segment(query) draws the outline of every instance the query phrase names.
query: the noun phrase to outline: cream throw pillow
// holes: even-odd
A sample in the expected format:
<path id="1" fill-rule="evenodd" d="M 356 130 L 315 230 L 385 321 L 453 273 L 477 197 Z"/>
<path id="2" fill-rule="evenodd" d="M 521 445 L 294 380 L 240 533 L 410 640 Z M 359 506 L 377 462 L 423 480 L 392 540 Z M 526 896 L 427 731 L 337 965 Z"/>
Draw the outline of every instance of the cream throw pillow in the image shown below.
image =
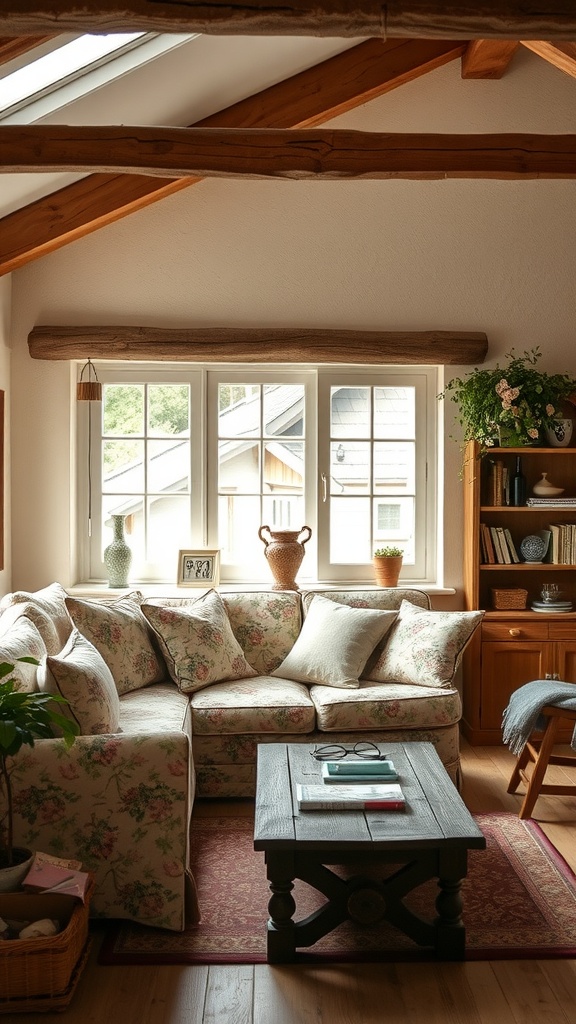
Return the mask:
<path id="1" fill-rule="evenodd" d="M 60 652 L 66 644 L 72 629 L 72 623 L 65 605 L 66 592 L 60 584 L 55 582 L 36 592 L 15 591 L 6 595 L 0 600 L 0 607 L 2 611 L 17 604 L 23 605 L 23 612 L 36 626 L 44 641 L 48 654 L 52 655 Z"/>
<path id="2" fill-rule="evenodd" d="M 400 682 L 431 687 L 450 687 L 460 662 L 463 651 L 483 617 L 484 611 L 428 611 L 403 600 L 399 610 L 398 618 L 376 663 L 372 666 L 367 678 L 380 682 Z"/>
<path id="3" fill-rule="evenodd" d="M 97 735 L 117 732 L 119 725 L 119 698 L 111 672 L 95 647 L 74 628 L 65 647 L 59 655 L 47 657 L 46 661 L 38 670 L 38 682 L 40 690 L 48 694 L 60 695 L 70 703 L 55 706 L 58 713 L 76 722 L 82 735 Z"/>
<path id="4" fill-rule="evenodd" d="M 14 671 L 7 677 L 14 680 L 16 690 L 20 692 L 34 692 L 38 690 L 37 679 L 37 665 L 21 662 L 16 659 L 27 657 L 33 657 L 40 664 L 46 657 L 46 646 L 36 626 L 23 614 L 19 614 L 20 605 L 16 605 L 4 612 L 0 617 L 0 662 L 14 665 Z"/>
<path id="5" fill-rule="evenodd" d="M 396 620 L 397 612 L 353 607 L 337 603 L 316 594 L 311 602 L 300 633 L 292 649 L 272 675 L 310 684 L 322 684 L 343 688 L 358 688 L 359 678 L 372 652 Z"/>
<path id="6" fill-rule="evenodd" d="M 183 693 L 193 693 L 213 683 L 256 676 L 255 670 L 249 665 L 239 644 L 234 635 L 222 600 L 216 591 L 212 590 L 190 604 L 178 608 L 143 602 L 142 611 L 158 637 L 171 675 Z"/>
<path id="7" fill-rule="evenodd" d="M 99 652 L 111 671 L 119 694 L 123 694 L 166 679 L 166 669 L 153 641 L 153 633 L 141 610 L 142 596 L 138 591 L 112 601 L 92 601 L 66 597 L 66 606 L 74 624 Z"/>

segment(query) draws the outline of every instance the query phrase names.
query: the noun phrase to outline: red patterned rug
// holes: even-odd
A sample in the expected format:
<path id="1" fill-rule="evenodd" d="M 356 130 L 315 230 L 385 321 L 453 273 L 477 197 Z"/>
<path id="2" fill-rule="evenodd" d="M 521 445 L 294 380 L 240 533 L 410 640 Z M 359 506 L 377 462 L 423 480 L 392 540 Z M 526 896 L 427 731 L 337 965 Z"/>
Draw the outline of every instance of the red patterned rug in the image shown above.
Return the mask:
<path id="1" fill-rule="evenodd" d="M 533 820 L 522 821 L 507 812 L 474 816 L 487 839 L 487 849 L 469 851 L 469 873 L 463 884 L 464 918 L 466 929 L 467 959 L 576 958 L 576 876 Z M 202 921 L 181 934 L 148 928 L 127 922 L 111 923 L 101 949 L 100 964 L 212 964 L 265 963 L 267 904 L 270 896 L 265 876 L 264 855 L 252 850 L 253 822 L 249 817 L 194 818 L 192 826 L 192 845 Z M 432 959 L 434 954 L 421 948 L 385 921 L 368 929 L 346 921 L 310 949 L 298 953 L 298 962 L 402 961 Z M 437 885 L 432 881 L 421 886 L 406 898 L 412 909 L 428 919 L 433 917 Z M 322 904 L 323 897 L 304 883 L 295 881 L 296 920 L 307 916 Z"/>

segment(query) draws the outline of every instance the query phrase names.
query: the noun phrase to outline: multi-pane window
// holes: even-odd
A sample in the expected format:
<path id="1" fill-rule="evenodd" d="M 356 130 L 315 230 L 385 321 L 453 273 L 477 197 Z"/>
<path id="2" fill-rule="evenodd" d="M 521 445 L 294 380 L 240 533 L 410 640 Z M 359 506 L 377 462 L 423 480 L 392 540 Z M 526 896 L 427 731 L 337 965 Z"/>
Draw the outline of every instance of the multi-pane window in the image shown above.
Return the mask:
<path id="1" fill-rule="evenodd" d="M 372 580 L 372 550 L 393 542 L 404 549 L 403 578 L 431 583 L 435 577 L 436 481 L 426 468 L 435 464 L 436 376 L 434 368 L 292 368 L 201 368 L 185 365 L 104 365 L 98 368 L 103 387 L 103 404 L 91 403 L 92 443 L 92 537 L 86 532 L 86 425 L 79 407 L 79 525 L 80 579 L 104 579 L 103 550 L 111 538 L 111 515 L 126 515 L 126 536 L 133 551 L 131 580 L 175 582 L 178 551 L 183 548 L 220 548 L 221 581 L 267 582 L 270 576 L 258 528 L 301 530 L 307 524 L 313 532 L 299 576 L 300 580 Z"/>
<path id="2" fill-rule="evenodd" d="M 218 403 L 218 544 L 223 565 L 244 568 L 248 558 L 262 560 L 262 546 L 254 527 L 263 524 L 290 529 L 300 529 L 305 519 L 304 501 L 305 481 L 305 387 L 303 383 L 237 384 L 226 382 L 217 383 Z"/>

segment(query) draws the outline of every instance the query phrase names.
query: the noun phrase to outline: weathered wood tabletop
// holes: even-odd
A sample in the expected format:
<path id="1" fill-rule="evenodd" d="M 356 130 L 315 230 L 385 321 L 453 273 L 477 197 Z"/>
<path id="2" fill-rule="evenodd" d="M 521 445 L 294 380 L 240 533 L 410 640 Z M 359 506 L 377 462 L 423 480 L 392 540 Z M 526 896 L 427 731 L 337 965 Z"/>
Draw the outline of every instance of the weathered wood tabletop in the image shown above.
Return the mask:
<path id="1" fill-rule="evenodd" d="M 386 919 L 411 936 L 418 945 L 433 946 L 439 959 L 463 959 L 465 947 L 465 933 L 462 918 L 461 881 L 467 874 L 467 850 L 486 847 L 486 840 L 448 776 L 431 743 L 389 743 L 383 751 L 395 764 L 406 801 L 405 811 L 298 811 L 296 783 L 322 785 L 321 763 L 311 756 L 312 747 L 305 743 L 259 745 L 258 752 L 254 849 L 264 851 L 272 896 L 268 905 L 268 962 L 294 961 L 297 947 L 310 946 L 347 917 L 365 924 Z M 368 885 L 356 879 L 343 880 L 325 866 L 368 861 L 403 865 L 394 875 Z M 423 922 L 401 902 L 410 890 L 430 878 L 438 878 L 439 893 L 435 902 L 436 918 Z M 327 896 L 327 904 L 308 919 L 294 922 L 296 907 L 292 894 L 294 877 L 305 880 Z"/>

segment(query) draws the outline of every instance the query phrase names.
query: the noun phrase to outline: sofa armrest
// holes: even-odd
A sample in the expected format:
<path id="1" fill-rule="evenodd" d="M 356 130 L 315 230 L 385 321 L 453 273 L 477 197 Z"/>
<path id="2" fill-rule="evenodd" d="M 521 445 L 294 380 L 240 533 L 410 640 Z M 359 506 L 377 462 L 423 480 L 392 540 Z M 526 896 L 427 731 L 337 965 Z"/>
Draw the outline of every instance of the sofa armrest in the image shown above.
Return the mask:
<path id="1" fill-rule="evenodd" d="M 70 749 L 59 739 L 38 740 L 33 748 L 24 748 L 13 761 L 11 770 L 15 809 L 15 843 L 59 856 L 76 858 L 97 877 L 92 909 L 94 916 L 129 918 L 151 925 L 180 930 L 184 927 L 184 902 L 189 883 L 189 826 L 194 794 L 195 779 L 190 741 L 186 732 L 168 732 L 79 736 Z"/>

